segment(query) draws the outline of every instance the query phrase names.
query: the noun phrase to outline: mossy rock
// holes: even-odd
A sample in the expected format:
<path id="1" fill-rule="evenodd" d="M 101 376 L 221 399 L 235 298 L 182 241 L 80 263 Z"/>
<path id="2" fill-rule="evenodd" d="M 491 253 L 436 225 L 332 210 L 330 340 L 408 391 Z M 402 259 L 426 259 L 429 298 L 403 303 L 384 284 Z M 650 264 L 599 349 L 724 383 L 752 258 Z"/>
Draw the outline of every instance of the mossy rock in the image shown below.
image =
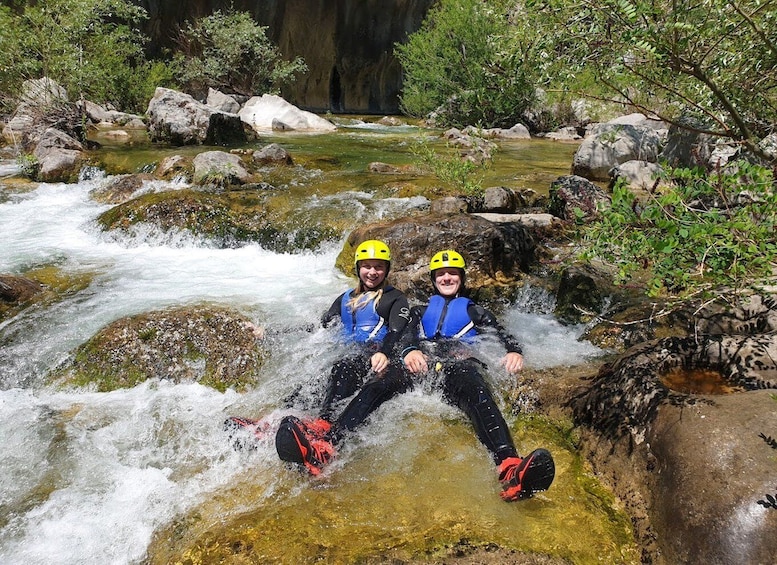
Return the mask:
<path id="1" fill-rule="evenodd" d="M 62 386 L 88 387 L 103 392 L 121 388 L 130 388 L 150 378 L 168 379 L 177 383 L 195 381 L 221 391 L 231 388 L 241 390 L 255 383 L 266 354 L 258 344 L 248 324 L 251 320 L 239 313 L 222 307 L 197 305 L 150 312 L 117 320 L 102 329 L 88 341 L 77 348 L 70 363 L 49 375 L 49 381 Z"/>
<path id="2" fill-rule="evenodd" d="M 203 237 L 220 247 L 231 248 L 250 243 L 257 243 L 270 250 L 278 252 L 290 252 L 315 248 L 323 242 L 336 240 L 342 232 L 339 228 L 325 225 L 291 221 L 282 213 L 274 214 L 268 203 L 270 196 L 265 191 L 253 190 L 232 191 L 217 193 L 186 189 L 152 194 L 145 194 L 110 209 L 99 216 L 98 221 L 104 230 L 132 232 L 133 227 L 139 224 L 150 224 L 165 233 L 177 230 L 186 231 L 197 237 Z"/>
<path id="3" fill-rule="evenodd" d="M 45 265 L 25 272 L 24 276 L 10 275 L 0 275 L 0 321 L 12 318 L 24 310 L 34 305 L 50 305 L 60 300 L 64 297 L 86 288 L 92 280 L 92 274 L 71 274 L 63 272 L 60 268 L 54 265 Z"/>

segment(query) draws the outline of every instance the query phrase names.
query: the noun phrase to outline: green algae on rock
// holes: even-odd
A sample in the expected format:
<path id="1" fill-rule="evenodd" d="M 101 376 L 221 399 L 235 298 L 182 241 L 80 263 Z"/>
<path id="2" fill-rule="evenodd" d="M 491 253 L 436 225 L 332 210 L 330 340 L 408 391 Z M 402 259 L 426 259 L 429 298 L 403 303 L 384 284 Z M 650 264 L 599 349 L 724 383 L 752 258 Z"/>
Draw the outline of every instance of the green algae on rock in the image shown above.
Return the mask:
<path id="1" fill-rule="evenodd" d="M 237 312 L 222 307 L 199 305 L 150 312 L 120 319 L 103 328 L 89 340 L 76 349 L 70 362 L 64 367 L 56 369 L 49 377 L 50 381 L 60 386 L 88 387 L 104 392 L 121 388 L 130 388 L 150 378 L 168 379 L 178 382 L 193 380 L 221 391 L 231 388 L 243 389 L 254 383 L 265 356 L 263 349 L 258 345 L 248 318 Z"/>
<path id="2" fill-rule="evenodd" d="M 217 193 L 185 189 L 142 195 L 108 210 L 98 217 L 98 223 L 107 231 L 121 231 L 132 233 L 133 227 L 139 224 L 150 224 L 165 233 L 183 231 L 205 239 L 220 247 L 238 247 L 243 244 L 256 243 L 276 252 L 289 252 L 315 248 L 323 242 L 335 240 L 341 232 L 334 227 L 290 221 L 284 216 L 269 213 L 267 209 L 267 196 L 262 190 L 246 190 Z"/>

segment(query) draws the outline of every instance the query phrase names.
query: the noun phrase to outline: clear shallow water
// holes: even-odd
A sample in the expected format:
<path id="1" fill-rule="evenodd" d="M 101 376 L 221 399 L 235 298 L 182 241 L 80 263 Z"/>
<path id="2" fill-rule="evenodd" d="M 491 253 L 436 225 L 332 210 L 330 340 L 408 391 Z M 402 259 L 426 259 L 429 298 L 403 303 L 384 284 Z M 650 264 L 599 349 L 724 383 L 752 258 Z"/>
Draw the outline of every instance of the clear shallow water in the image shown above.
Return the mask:
<path id="1" fill-rule="evenodd" d="M 0 563 L 11 565 L 167 562 L 187 553 L 203 563 L 225 562 L 225 554 L 212 549 L 251 540 L 259 562 L 356 561 L 376 550 L 422 552 L 425 540 L 490 539 L 514 547 L 565 555 L 581 563 L 630 555 L 624 525 L 599 508 L 598 495 L 580 488 L 574 455 L 557 450 L 558 478 L 551 493 L 520 506 L 500 502 L 493 467 L 461 415 L 435 396 L 416 391 L 384 406 L 345 448 L 324 482 L 314 483 L 280 465 L 269 438 L 250 452 L 232 451 L 220 426 L 227 415 L 268 416 L 274 422 L 283 416 L 280 399 L 300 386 L 314 398 L 338 352 L 325 331 L 301 332 L 292 330 L 314 320 L 351 281 L 333 268 L 341 243 L 302 254 L 276 254 L 251 245 L 238 249 L 214 249 L 184 238 L 147 233 L 123 241 L 107 237 L 94 227 L 94 219 L 107 208 L 88 197 L 100 178 L 72 185 L 44 184 L 29 192 L 15 193 L 0 186 L 0 274 L 19 274 L 34 266 L 55 263 L 63 272 L 91 274 L 90 286 L 49 306 L 31 308 L 0 324 L 0 550 Z M 204 301 L 235 307 L 266 326 L 293 329 L 273 339 L 273 351 L 259 386 L 244 394 L 218 392 L 199 385 L 149 382 L 128 390 L 100 393 L 50 390 L 43 383 L 44 375 L 103 326 L 124 316 L 174 305 Z M 552 319 L 550 298 L 532 290 L 505 313 L 505 322 L 526 344 L 527 363 L 541 368 L 571 364 L 600 352 L 577 339 L 581 329 L 561 326 Z M 417 206 L 418 201 L 394 197 L 363 209 L 364 222 Z M 528 448 L 554 439 L 530 424 L 514 421 L 515 440 Z M 497 369 L 491 374 L 497 387 L 507 386 L 511 378 Z M 356 193 L 358 198 L 376 201 L 374 193 Z M 315 206 L 319 196 L 311 195 L 306 205 Z"/>

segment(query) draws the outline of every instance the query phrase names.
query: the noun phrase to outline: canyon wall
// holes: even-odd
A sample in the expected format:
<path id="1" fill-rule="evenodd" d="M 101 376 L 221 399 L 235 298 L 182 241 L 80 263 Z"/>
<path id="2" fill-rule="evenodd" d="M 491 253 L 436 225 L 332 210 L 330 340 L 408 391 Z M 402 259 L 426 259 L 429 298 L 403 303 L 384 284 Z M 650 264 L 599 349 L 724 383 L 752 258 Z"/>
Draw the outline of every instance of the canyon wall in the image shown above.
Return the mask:
<path id="1" fill-rule="evenodd" d="M 299 56 L 304 59 L 309 69 L 308 73 L 282 92 L 286 99 L 302 108 L 317 112 L 376 114 L 397 114 L 402 79 L 400 65 L 393 55 L 393 44 L 405 41 L 409 34 L 417 30 L 434 0 L 242 0 L 206 1 L 136 0 L 150 15 L 144 31 L 152 38 L 151 52 L 156 53 L 172 45 L 176 30 L 186 22 L 210 14 L 216 10 L 227 11 L 231 4 L 236 10 L 249 12 L 260 25 L 267 26 L 267 35 L 288 59 Z"/>

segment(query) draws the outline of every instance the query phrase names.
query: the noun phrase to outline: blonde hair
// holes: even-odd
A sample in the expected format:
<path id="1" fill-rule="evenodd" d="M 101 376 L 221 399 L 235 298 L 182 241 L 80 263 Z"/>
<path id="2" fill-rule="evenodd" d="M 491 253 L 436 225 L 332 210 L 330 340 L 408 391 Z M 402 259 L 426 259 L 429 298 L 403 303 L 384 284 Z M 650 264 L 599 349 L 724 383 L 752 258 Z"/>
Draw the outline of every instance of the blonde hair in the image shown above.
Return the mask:
<path id="1" fill-rule="evenodd" d="M 347 307 L 352 313 L 361 308 L 362 308 L 371 301 L 374 301 L 376 309 L 382 296 L 384 289 L 387 284 L 385 278 L 377 290 L 365 291 L 363 283 L 360 279 L 359 284 L 351 295 L 351 297 L 347 303 Z"/>

